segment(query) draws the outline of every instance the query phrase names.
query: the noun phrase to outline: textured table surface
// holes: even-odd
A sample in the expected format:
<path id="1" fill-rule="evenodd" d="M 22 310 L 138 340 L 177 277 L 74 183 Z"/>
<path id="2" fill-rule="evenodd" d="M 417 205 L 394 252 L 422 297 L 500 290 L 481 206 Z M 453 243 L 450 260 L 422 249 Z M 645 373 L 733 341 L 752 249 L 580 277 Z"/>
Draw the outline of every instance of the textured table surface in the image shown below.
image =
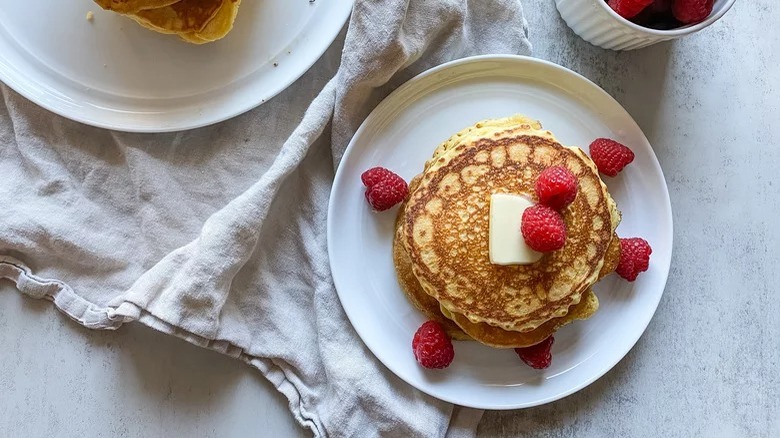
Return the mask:
<path id="1" fill-rule="evenodd" d="M 536 56 L 567 66 L 596 82 L 625 106 L 646 133 L 663 167 L 671 195 L 675 225 L 673 265 L 664 297 L 648 330 L 628 356 L 600 380 L 575 395 L 549 405 L 523 411 L 486 413 L 479 430 L 482 436 L 597 437 L 607 436 L 720 437 L 780 437 L 780 269 L 780 71 L 780 7 L 772 0 L 739 1 L 723 20 L 698 35 L 629 53 L 605 52 L 578 39 L 558 17 L 553 0 L 524 0 Z M 133 324 L 109 333 L 84 330 L 56 312 L 50 304 L 23 298 L 6 283 L 0 283 L 0 436 L 112 436 L 306 436 L 287 413 L 286 402 L 259 374 L 238 362 Z"/>

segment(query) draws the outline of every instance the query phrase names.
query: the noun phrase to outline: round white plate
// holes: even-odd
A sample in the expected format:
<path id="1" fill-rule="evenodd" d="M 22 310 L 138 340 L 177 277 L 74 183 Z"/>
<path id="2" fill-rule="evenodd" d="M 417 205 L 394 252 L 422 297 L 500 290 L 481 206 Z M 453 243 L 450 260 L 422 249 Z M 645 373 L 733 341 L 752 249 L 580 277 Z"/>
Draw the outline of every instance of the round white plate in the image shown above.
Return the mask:
<path id="1" fill-rule="evenodd" d="M 327 236 L 332 274 L 343 306 L 358 334 L 379 360 L 406 382 L 435 397 L 464 406 L 491 409 L 515 409 L 552 402 L 585 387 L 611 369 L 631 349 L 646 328 L 662 296 L 670 265 L 672 246 L 672 224 L 671 205 L 662 171 L 647 139 L 626 111 L 608 94 L 583 77 L 560 66 L 531 58 L 512 56 L 484 56 L 454 61 L 423 73 L 395 91 L 372 112 L 354 136 L 337 171 L 330 199 Z M 455 342 L 455 361 L 445 370 L 425 370 L 416 363 L 411 350 L 412 335 L 425 319 L 406 299 L 397 282 L 392 261 L 391 247 L 396 210 L 373 214 L 364 199 L 360 173 L 373 166 L 383 166 L 395 171 L 408 180 L 422 171 L 423 163 L 440 143 L 454 133 L 482 119 L 502 117 L 519 113 L 538 119 L 565 144 L 586 147 L 597 137 L 611 137 L 630 145 L 637 157 L 618 177 L 605 180 L 624 216 L 618 231 L 622 237 L 639 236 L 646 238 L 653 248 L 650 269 L 631 284 L 612 274 L 594 287 L 602 306 L 590 320 L 573 323 L 556 333 L 551 367 L 540 372 L 523 364 L 512 350 L 497 350 L 472 342 Z"/>
<path id="2" fill-rule="evenodd" d="M 246 0 L 242 2 L 233 30 L 223 40 L 200 46 L 185 43 L 173 36 L 159 34 L 143 28 L 128 18 L 103 10 L 91 0 L 0 0 L 0 80 L 34 102 L 60 115 L 95 126 L 127 131 L 154 132 L 181 130 L 204 126 L 236 116 L 272 98 L 308 70 L 334 40 L 345 23 L 351 10 L 353 0 Z M 94 21 L 86 20 L 87 11 L 94 11 Z"/>

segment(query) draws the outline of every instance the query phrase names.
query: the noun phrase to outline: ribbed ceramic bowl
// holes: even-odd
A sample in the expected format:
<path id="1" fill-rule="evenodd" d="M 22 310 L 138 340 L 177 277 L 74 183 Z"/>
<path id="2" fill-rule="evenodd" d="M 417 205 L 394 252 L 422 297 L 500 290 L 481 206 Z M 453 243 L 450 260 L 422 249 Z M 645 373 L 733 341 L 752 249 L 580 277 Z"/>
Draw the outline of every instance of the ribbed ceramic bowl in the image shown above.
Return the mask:
<path id="1" fill-rule="evenodd" d="M 710 25 L 719 19 L 732 7 L 736 0 L 716 0 L 712 12 L 709 17 L 700 23 L 671 30 L 656 30 L 640 26 L 621 17 L 610 8 L 604 0 L 555 0 L 557 8 L 564 20 L 573 31 L 587 41 L 602 48 L 614 50 L 632 50 L 646 47 L 659 42 L 683 37 L 694 33 Z"/>

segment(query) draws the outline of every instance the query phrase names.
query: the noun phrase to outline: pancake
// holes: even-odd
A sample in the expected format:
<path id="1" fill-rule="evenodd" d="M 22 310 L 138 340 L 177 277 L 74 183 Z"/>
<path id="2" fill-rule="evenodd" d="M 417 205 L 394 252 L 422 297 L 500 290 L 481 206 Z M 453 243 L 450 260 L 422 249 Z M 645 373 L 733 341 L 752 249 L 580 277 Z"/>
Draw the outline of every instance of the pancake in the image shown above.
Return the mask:
<path id="1" fill-rule="evenodd" d="M 215 16 L 225 0 L 182 0 L 168 6 L 159 8 L 139 11 L 129 16 L 143 26 L 160 33 L 173 34 L 200 32 Z"/>
<path id="2" fill-rule="evenodd" d="M 153 9 L 160 8 L 174 4 L 181 0 L 94 0 L 101 8 L 123 14 L 132 13 L 147 9 Z"/>
<path id="3" fill-rule="evenodd" d="M 541 130 L 542 126 L 540 122 L 522 115 L 516 115 L 505 118 L 485 120 L 478 122 L 474 125 L 464 129 L 454 135 L 440 145 L 434 152 L 432 158 L 425 163 L 424 173 L 442 155 L 457 145 L 462 143 L 467 139 L 471 137 L 478 138 L 487 134 L 506 129 L 530 129 Z"/>
<path id="4" fill-rule="evenodd" d="M 396 231 L 393 243 L 393 259 L 397 277 L 401 288 L 411 303 L 430 320 L 434 320 L 440 323 L 452 339 L 459 340 L 472 340 L 456 323 L 444 316 L 440 310 L 439 302 L 424 291 L 412 271 L 411 261 L 403 245 L 403 233 L 402 229 L 404 205 L 402 205 L 396 220 Z M 411 188 L 415 183 L 414 179 L 410 184 Z"/>
<path id="5" fill-rule="evenodd" d="M 564 326 L 577 320 L 585 320 L 592 316 L 597 310 L 599 306 L 599 302 L 595 294 L 589 288 L 579 303 L 571 307 L 565 316 L 551 319 L 541 325 L 532 331 L 528 332 L 507 331 L 484 323 L 474 323 L 461 314 L 452 313 L 442 308 L 441 312 L 456 323 L 466 334 L 482 343 L 495 348 L 513 348 L 528 347 L 540 343 Z"/>
<path id="6" fill-rule="evenodd" d="M 619 213 L 589 158 L 580 149 L 563 147 L 549 132 L 538 130 L 538 124 L 516 122 L 525 118 L 514 117 L 479 123 L 454 140 L 450 139 L 435 152 L 435 158 L 428 162 L 421 184 L 411 195 L 405 211 L 403 242 L 411 261 L 413 272 L 423 289 L 450 313 L 464 315 L 471 323 L 483 323 L 509 331 L 530 332 L 550 320 L 566 315 L 581 299 L 598 277 L 615 227 L 619 221 Z M 577 199 L 562 213 L 570 235 L 563 249 L 546 255 L 534 265 L 499 266 L 489 263 L 487 235 L 489 202 L 491 193 L 522 193 L 533 199 L 535 179 L 542 170 L 553 165 L 567 166 L 580 181 Z"/>
<path id="7" fill-rule="evenodd" d="M 94 0 L 103 8 L 122 13 L 135 21 L 142 26 L 159 33 L 178 35 L 182 40 L 196 44 L 203 44 L 221 39 L 231 31 L 237 15 L 241 0 L 160 0 L 143 2 L 139 1 L 134 2 L 115 0 Z"/>
<path id="8" fill-rule="evenodd" d="M 240 6 L 241 0 L 223 0 L 222 4 L 213 18 L 204 28 L 196 32 L 185 33 L 178 35 L 185 41 L 196 44 L 202 44 L 219 40 L 227 35 L 232 29 Z"/>
<path id="9" fill-rule="evenodd" d="M 396 229 L 393 245 L 393 259 L 400 285 L 410 302 L 429 319 L 439 321 L 454 340 L 473 340 L 471 336 L 485 344 L 500 348 L 528 347 L 542 341 L 565 325 L 576 320 L 588 319 L 598 308 L 598 300 L 590 289 L 579 303 L 571 307 L 565 316 L 550 320 L 531 332 L 524 333 L 508 331 L 481 323 L 473 323 L 462 315 L 450 312 L 441 306 L 437 300 L 425 292 L 412 271 L 411 261 L 402 243 L 405 203 L 400 207 L 396 221 Z M 598 276 L 598 280 L 614 271 L 619 260 L 620 248 L 617 235 L 613 233 L 602 268 Z M 457 140 L 474 131 L 475 126 L 464 130 L 451 137 L 436 149 L 432 161 L 455 144 Z M 527 128 L 540 129 L 541 125 L 536 121 L 519 116 L 502 120 L 526 124 Z M 421 180 L 422 175 L 418 175 L 409 182 L 410 193 L 416 190 Z M 507 126 L 496 121 L 479 122 L 480 127 Z"/>

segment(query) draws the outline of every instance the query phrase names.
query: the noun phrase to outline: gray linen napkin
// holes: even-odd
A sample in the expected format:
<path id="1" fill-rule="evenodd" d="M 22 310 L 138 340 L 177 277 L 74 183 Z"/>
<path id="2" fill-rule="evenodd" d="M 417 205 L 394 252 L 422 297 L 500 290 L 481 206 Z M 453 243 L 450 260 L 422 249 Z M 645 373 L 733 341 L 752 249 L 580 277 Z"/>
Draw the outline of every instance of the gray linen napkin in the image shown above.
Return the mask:
<path id="1" fill-rule="evenodd" d="M 459 408 L 424 395 L 396 378 L 366 350 L 344 315 L 331 281 L 325 238 L 326 211 L 334 168 L 354 132 L 371 109 L 393 88 L 427 68 L 455 58 L 484 53 L 530 54 L 526 25 L 519 0 L 377 0 L 356 2 L 341 54 L 338 42 L 305 77 L 272 101 L 247 114 L 216 126 L 175 134 L 143 135 L 112 132 L 80 125 L 45 112 L 3 87 L 4 105 L 0 105 L 0 277 L 12 280 L 20 291 L 32 297 L 52 300 L 62 312 L 87 327 L 112 330 L 129 321 L 139 321 L 156 329 L 239 358 L 259 369 L 288 399 L 295 419 L 319 436 L 472 436 L 482 412 Z"/>

